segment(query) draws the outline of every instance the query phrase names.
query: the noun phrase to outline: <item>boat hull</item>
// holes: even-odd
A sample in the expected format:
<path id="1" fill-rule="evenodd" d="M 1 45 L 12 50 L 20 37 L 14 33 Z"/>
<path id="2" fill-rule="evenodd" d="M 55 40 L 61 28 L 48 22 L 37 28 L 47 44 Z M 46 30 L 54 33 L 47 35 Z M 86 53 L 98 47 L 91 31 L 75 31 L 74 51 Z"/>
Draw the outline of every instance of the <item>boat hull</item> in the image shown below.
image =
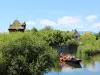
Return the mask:
<path id="1" fill-rule="evenodd" d="M 83 60 L 80 59 L 75 59 L 71 60 L 67 60 L 64 62 L 69 62 L 73 63 L 78 64 Z"/>

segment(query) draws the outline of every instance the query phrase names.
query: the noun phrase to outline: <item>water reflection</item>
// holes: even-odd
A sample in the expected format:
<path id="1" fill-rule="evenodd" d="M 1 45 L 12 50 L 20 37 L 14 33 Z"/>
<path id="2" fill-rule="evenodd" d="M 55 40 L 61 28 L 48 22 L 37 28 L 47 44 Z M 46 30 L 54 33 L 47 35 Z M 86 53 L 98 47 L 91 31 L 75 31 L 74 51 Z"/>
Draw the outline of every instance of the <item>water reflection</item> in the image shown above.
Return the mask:
<path id="1" fill-rule="evenodd" d="M 80 64 L 71 63 L 70 61 L 70 63 L 68 62 L 66 63 L 60 63 L 60 64 L 62 68 L 61 72 L 71 72 L 75 69 L 80 68 L 82 68 Z"/>
<path id="2" fill-rule="evenodd" d="M 97 64 L 97 61 L 99 64 L 100 60 L 100 54 L 96 54 L 98 55 L 92 56 L 92 58 L 88 58 L 84 59 L 86 58 L 82 59 L 82 63 L 83 63 L 85 69 L 88 65 L 96 66 L 94 65 Z M 100 66 L 99 65 L 99 67 L 100 67 Z"/>
<path id="3" fill-rule="evenodd" d="M 80 64 L 77 64 L 69 62 L 65 63 L 64 62 L 60 63 L 60 66 L 63 67 L 68 67 L 73 69 L 76 68 L 82 68 Z"/>
<path id="4" fill-rule="evenodd" d="M 100 70 L 100 63 L 96 62 L 95 61 L 95 65 L 88 65 L 86 69 L 89 71 L 94 72 L 99 72 Z"/>

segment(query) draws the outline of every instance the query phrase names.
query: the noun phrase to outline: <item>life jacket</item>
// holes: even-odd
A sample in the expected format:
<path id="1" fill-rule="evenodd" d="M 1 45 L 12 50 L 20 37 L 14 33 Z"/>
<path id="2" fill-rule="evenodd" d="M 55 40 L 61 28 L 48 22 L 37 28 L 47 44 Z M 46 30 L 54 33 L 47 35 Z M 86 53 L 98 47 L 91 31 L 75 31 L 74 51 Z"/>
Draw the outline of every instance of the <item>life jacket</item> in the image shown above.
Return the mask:
<path id="1" fill-rule="evenodd" d="M 64 61 L 67 60 L 66 56 L 64 56 L 63 59 Z"/>
<path id="2" fill-rule="evenodd" d="M 60 58 L 60 62 L 63 62 L 63 58 Z"/>

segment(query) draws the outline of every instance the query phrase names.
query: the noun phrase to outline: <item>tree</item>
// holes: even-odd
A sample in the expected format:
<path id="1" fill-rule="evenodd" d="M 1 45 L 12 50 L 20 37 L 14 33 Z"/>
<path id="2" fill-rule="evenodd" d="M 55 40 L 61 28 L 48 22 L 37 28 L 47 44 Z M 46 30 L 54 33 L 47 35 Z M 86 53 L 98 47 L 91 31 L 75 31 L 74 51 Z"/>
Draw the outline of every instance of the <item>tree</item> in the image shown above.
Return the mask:
<path id="1" fill-rule="evenodd" d="M 25 32 L 30 32 L 32 30 L 26 29 L 25 28 Z"/>
<path id="2" fill-rule="evenodd" d="M 85 32 L 85 33 L 81 35 L 80 40 L 84 42 L 85 43 L 89 42 L 92 43 L 93 41 L 93 44 L 95 40 L 96 42 L 96 38 L 95 35 L 90 32 Z"/>
<path id="3" fill-rule="evenodd" d="M 42 29 L 45 30 L 52 30 L 54 29 L 50 26 L 46 26 Z"/>
<path id="4" fill-rule="evenodd" d="M 97 40 L 100 39 L 100 30 L 99 33 L 96 34 L 96 38 Z"/>
<path id="5" fill-rule="evenodd" d="M 34 27 L 30 30 L 33 32 L 38 32 L 38 30 Z"/>

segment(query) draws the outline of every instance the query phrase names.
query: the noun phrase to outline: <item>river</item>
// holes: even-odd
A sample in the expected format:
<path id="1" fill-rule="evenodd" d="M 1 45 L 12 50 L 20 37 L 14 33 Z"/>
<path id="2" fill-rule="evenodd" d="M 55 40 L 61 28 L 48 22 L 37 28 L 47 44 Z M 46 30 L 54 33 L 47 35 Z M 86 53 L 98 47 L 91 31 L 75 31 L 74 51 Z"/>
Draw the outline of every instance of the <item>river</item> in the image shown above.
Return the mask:
<path id="1" fill-rule="evenodd" d="M 68 63 L 64 63 L 64 64 L 59 62 L 57 63 L 55 68 L 54 68 L 49 72 L 44 75 L 100 75 L 100 54 L 97 54 L 97 55 L 90 57 L 92 58 L 86 59 L 82 59 L 81 63 L 79 64 Z"/>

